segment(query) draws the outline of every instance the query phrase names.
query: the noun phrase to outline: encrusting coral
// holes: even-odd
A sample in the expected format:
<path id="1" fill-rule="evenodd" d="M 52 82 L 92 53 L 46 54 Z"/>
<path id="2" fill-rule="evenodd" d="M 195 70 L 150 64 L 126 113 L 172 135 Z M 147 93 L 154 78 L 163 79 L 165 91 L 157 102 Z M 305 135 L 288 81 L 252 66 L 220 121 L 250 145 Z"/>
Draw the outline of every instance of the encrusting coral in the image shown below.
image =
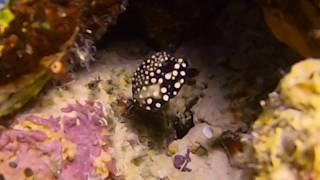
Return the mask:
<path id="1" fill-rule="evenodd" d="M 115 174 L 113 166 L 114 161 L 110 153 L 110 149 L 112 145 L 109 139 L 111 127 L 104 121 L 105 111 L 104 107 L 101 102 L 88 101 L 84 103 L 77 102 L 61 109 L 62 115 L 45 118 L 34 115 L 26 115 L 17 119 L 10 129 L 0 130 L 0 179 L 26 179 L 30 178 L 37 179 L 85 179 L 89 178 L 98 179 L 104 179 Z"/>
<path id="2" fill-rule="evenodd" d="M 257 175 L 256 179 L 261 180 L 265 180 L 269 179 L 276 180 L 285 179 L 289 180 L 312 179 L 316 180 L 320 178 L 320 120 L 320 61 L 316 59 L 308 59 L 293 66 L 290 72 L 281 80 L 277 90 L 269 95 L 269 100 L 260 102 L 264 106 L 264 111 L 260 116 L 255 123 L 252 130 L 252 140 L 251 144 L 254 149 L 254 157 L 257 170 Z"/>

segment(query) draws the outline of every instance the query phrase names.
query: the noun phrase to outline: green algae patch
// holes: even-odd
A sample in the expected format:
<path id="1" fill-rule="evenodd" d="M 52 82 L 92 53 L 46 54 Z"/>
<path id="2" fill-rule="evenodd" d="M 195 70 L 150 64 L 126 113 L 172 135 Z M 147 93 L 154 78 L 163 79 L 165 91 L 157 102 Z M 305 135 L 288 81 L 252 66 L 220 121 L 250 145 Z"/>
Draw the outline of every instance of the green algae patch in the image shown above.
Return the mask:
<path id="1" fill-rule="evenodd" d="M 26 104 L 30 99 L 36 96 L 51 78 L 51 74 L 48 70 L 44 70 L 38 73 L 27 75 L 25 78 L 27 79 L 23 85 L 16 90 L 16 92 L 9 94 L 8 93 L 6 97 L 2 97 L 0 103 L 0 118 L 10 114 L 16 111 Z"/>

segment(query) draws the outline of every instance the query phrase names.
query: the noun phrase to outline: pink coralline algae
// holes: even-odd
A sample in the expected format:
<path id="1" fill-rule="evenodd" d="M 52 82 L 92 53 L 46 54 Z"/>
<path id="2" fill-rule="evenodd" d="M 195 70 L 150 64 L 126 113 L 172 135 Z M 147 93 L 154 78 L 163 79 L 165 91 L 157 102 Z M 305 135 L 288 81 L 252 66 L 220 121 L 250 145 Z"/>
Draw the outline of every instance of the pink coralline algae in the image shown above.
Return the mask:
<path id="1" fill-rule="evenodd" d="M 104 109 L 102 104 L 99 102 L 88 101 L 82 104 L 77 102 L 61 109 L 61 115 L 56 117 L 42 118 L 34 115 L 26 116 L 17 120 L 15 124 L 10 128 L 0 132 L 0 179 L 24 179 L 28 178 L 39 179 L 83 180 L 90 179 L 106 179 L 111 173 L 107 167 L 114 162 L 111 157 L 105 157 L 110 149 L 110 127 L 104 123 Z M 103 162 L 97 164 L 96 161 Z M 100 169 L 108 169 L 103 171 Z"/>

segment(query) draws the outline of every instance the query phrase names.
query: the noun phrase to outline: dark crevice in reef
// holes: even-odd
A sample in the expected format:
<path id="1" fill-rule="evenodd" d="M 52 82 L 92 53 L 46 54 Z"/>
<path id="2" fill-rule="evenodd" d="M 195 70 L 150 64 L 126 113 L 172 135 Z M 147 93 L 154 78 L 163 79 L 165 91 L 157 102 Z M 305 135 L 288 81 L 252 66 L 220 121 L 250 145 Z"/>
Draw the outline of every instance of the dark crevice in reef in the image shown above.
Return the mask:
<path id="1" fill-rule="evenodd" d="M 99 46 L 103 48 L 104 42 L 117 39 L 117 40 L 132 39 L 143 39 L 152 47 L 157 50 L 174 50 L 182 43 L 196 38 L 207 33 L 206 32 L 209 24 L 210 24 L 216 20 L 224 9 L 230 0 L 202 0 L 198 1 L 188 0 L 157 0 L 153 1 L 145 0 L 137 0 L 135 1 L 130 1 L 127 11 L 122 15 L 120 17 L 117 25 L 110 29 L 108 33 L 102 41 L 100 41 Z"/>

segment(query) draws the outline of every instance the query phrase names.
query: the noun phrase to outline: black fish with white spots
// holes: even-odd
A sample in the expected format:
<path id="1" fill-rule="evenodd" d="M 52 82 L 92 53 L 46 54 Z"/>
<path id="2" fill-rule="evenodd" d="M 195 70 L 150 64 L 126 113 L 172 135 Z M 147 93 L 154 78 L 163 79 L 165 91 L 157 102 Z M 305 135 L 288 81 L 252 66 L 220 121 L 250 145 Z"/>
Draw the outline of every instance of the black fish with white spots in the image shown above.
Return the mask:
<path id="1" fill-rule="evenodd" d="M 133 98 L 134 102 L 139 104 L 139 106 L 149 111 L 152 110 L 159 110 L 173 98 L 178 94 L 183 85 L 184 85 L 188 70 L 188 62 L 182 58 L 177 58 L 165 52 L 158 52 L 143 61 L 134 74 L 132 81 L 132 90 Z"/>

